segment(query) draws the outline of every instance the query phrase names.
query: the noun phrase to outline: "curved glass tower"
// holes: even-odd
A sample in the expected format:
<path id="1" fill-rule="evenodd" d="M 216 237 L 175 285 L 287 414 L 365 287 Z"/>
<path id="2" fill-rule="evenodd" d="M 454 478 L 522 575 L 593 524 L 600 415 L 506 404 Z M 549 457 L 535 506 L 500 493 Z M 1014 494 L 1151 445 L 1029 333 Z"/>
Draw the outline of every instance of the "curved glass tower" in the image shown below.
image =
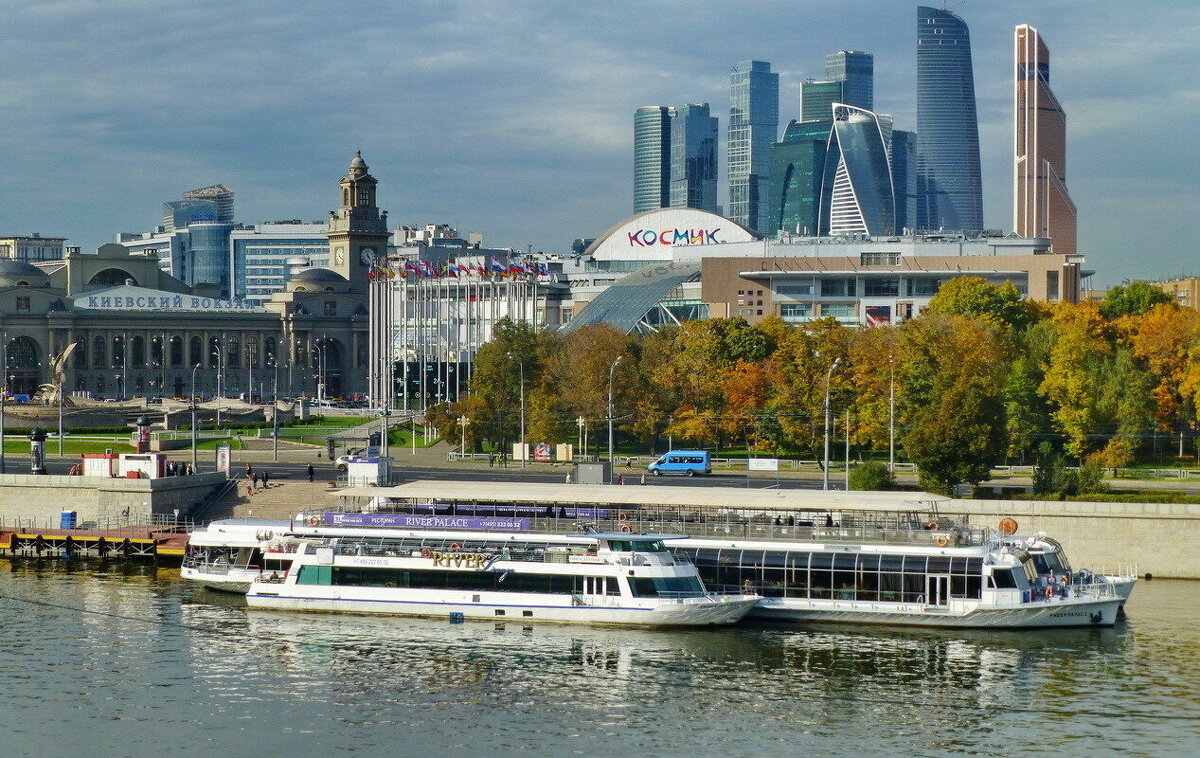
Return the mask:
<path id="1" fill-rule="evenodd" d="M 964 21 L 951 11 L 918 6 L 917 89 L 917 163 L 918 189 L 917 226 L 924 229 L 982 230 L 983 222 L 978 130 L 969 31 Z"/>
<path id="2" fill-rule="evenodd" d="M 832 235 L 851 234 L 890 235 L 895 232 L 895 200 L 889 156 L 891 123 L 870 111 L 836 102 L 833 106 L 833 125 L 826 154 L 825 183 L 828 191 L 822 195 L 822 221 L 828 222 L 828 233 Z"/>

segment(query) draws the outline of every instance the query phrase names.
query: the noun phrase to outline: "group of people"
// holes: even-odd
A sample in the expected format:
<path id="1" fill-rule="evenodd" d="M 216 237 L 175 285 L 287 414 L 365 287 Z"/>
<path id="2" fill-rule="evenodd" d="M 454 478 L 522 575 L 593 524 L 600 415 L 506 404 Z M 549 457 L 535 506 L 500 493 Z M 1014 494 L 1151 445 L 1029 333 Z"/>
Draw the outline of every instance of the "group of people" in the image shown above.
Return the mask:
<path id="1" fill-rule="evenodd" d="M 175 476 L 194 475 L 194 470 L 192 466 L 181 461 L 167 461 L 165 468 L 166 476 Z"/>
<path id="2" fill-rule="evenodd" d="M 247 481 L 247 494 L 252 494 L 259 489 L 259 483 L 261 479 L 263 489 L 269 488 L 270 473 L 266 471 L 260 472 L 254 469 L 250 463 L 247 463 L 245 469 Z"/>

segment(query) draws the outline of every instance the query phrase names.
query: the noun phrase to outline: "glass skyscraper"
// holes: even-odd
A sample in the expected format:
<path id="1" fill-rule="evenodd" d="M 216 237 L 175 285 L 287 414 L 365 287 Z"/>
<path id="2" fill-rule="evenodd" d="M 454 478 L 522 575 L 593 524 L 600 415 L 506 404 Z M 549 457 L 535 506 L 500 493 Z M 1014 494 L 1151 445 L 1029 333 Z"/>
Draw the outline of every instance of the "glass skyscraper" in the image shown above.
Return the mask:
<path id="1" fill-rule="evenodd" d="M 779 76 L 770 72 L 770 64 L 762 61 L 742 61 L 735 65 L 730 75 L 731 101 L 727 149 L 729 193 L 727 217 L 752 230 L 766 230 L 770 227 L 768 193 L 771 146 L 776 142 L 779 117 Z"/>
<path id="2" fill-rule="evenodd" d="M 1066 187 L 1066 113 L 1049 86 L 1050 70 L 1049 52 L 1036 28 L 1024 24 L 1016 27 L 1014 42 L 1015 75 L 1014 100 L 1015 127 L 1014 178 L 1014 233 L 1024 237 L 1050 237 L 1056 254 L 1077 252 L 1077 210 Z"/>
<path id="3" fill-rule="evenodd" d="M 917 195 L 916 164 L 917 134 L 911 131 L 893 130 L 892 135 L 890 153 L 892 173 L 892 180 L 895 197 L 895 217 L 896 233 L 901 233 L 906 229 L 915 228 Z"/>
<path id="4" fill-rule="evenodd" d="M 826 155 L 822 199 L 822 220 L 827 218 L 831 235 L 853 234 L 888 235 L 895 233 L 895 203 L 889 154 L 891 138 L 891 120 L 869 111 L 840 103 L 833 106 L 834 119 Z"/>
<path id="5" fill-rule="evenodd" d="M 826 55 L 825 61 L 825 74 L 827 80 L 843 82 L 842 98 L 839 102 L 873 112 L 873 54 L 857 51 L 840 51 Z"/>
<path id="6" fill-rule="evenodd" d="M 634 154 L 634 212 L 638 213 L 668 206 L 670 202 L 670 192 L 671 132 L 675 109 L 667 106 L 646 106 L 638 109 L 635 115 Z"/>
<path id="7" fill-rule="evenodd" d="M 686 104 L 678 109 L 672 121 L 670 148 L 671 155 L 670 176 L 670 206 L 697 208 L 715 213 L 717 209 L 717 165 L 718 119 L 710 115 L 709 104 Z"/>
<path id="8" fill-rule="evenodd" d="M 918 201 L 916 225 L 922 229 L 979 230 L 983 228 L 982 197 L 978 130 L 969 32 L 966 23 L 953 12 L 922 6 L 917 9 L 917 130 L 919 137 L 917 149 Z"/>
<path id="9" fill-rule="evenodd" d="M 815 236 L 824 232 L 820 219 L 820 205 L 825 159 L 832 123 L 830 118 L 820 120 L 792 121 L 787 125 L 782 140 L 771 147 L 768 201 L 770 205 L 769 227 L 764 232 L 768 233 L 783 230 L 798 235 Z M 832 114 L 832 104 L 827 112 Z"/>

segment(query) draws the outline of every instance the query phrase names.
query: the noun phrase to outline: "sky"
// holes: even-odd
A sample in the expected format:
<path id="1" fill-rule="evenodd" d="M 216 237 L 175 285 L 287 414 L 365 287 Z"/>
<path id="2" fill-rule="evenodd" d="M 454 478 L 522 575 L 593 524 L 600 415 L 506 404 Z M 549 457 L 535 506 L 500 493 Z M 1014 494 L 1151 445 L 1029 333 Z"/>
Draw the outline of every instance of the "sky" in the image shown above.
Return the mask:
<path id="1" fill-rule="evenodd" d="M 441 223 L 484 234 L 485 245 L 557 252 L 632 215 L 632 117 L 639 106 L 708 102 L 726 130 L 729 70 L 740 59 L 765 60 L 781 75 L 780 129 L 798 113 L 799 81 L 823 77 L 824 54 L 850 48 L 875 54 L 875 110 L 894 115 L 896 129 L 916 129 L 916 3 L 887 0 L 697 1 L 609 0 L 594 3 L 537 1 L 291 0 L 39 0 L 6 4 L 0 59 L 0 233 L 63 236 L 89 253 L 121 231 L 149 231 L 160 222 L 160 205 L 189 189 L 223 182 L 235 189 L 237 221 L 322 220 L 340 201 L 336 182 L 358 149 L 370 166 L 391 225 Z M 1012 229 L 1012 34 L 1020 22 L 1037 26 L 1051 53 L 1051 85 L 1068 114 L 1067 182 L 1080 216 L 1080 247 L 1098 284 L 1200 273 L 1192 225 L 1200 205 L 1200 148 L 1195 117 L 1200 106 L 1200 4 L 1192 0 L 972 0 L 951 6 L 970 25 L 979 116 L 986 225 Z"/>

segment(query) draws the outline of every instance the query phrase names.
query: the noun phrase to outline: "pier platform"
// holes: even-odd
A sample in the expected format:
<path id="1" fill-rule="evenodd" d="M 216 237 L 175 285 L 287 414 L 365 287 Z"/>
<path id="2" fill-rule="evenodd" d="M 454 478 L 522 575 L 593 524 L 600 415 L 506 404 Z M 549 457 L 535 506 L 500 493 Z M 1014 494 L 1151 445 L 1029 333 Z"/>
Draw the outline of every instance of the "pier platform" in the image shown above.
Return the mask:
<path id="1" fill-rule="evenodd" d="M 136 525 L 113 529 L 92 530 L 82 529 L 0 529 L 0 552 L 13 557 L 89 557 L 156 560 L 162 562 L 181 562 L 183 557 L 188 535 L 182 528 L 169 528 Z"/>

